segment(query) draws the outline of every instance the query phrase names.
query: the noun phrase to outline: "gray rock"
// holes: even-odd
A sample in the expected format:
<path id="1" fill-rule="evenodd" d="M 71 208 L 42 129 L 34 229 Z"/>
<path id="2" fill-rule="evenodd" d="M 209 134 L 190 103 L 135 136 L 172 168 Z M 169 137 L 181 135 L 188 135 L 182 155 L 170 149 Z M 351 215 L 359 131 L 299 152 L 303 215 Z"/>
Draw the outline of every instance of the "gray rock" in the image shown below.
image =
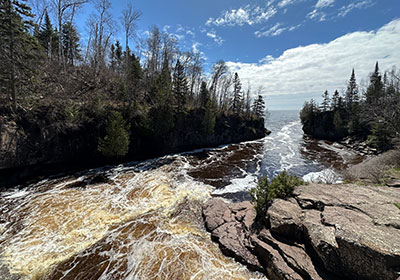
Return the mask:
<path id="1" fill-rule="evenodd" d="M 270 228 L 271 232 L 275 233 L 282 236 L 295 240 L 301 240 L 303 235 L 302 224 L 302 220 L 304 215 L 301 209 L 296 200 L 292 199 L 287 201 L 280 199 L 276 199 L 269 208 L 267 212 L 267 218 L 270 222 Z"/>
<path id="2" fill-rule="evenodd" d="M 223 224 L 227 222 L 231 222 L 232 220 L 231 211 L 227 204 L 223 201 L 219 199 L 214 199 L 209 201 L 208 201 L 203 208 L 203 215 L 205 219 L 205 223 L 207 230 L 212 231 L 217 228 Z"/>

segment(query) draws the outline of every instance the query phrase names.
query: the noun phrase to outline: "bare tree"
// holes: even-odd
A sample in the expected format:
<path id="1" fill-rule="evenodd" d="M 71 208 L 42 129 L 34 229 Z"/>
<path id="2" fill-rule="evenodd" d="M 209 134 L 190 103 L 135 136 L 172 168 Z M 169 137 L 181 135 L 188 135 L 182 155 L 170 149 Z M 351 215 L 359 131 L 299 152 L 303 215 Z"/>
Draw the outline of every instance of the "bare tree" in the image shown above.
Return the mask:
<path id="1" fill-rule="evenodd" d="M 62 35 L 62 28 L 64 21 L 66 13 L 71 9 L 72 9 L 72 17 L 69 19 L 73 19 L 73 17 L 76 8 L 88 2 L 88 0 L 52 0 L 51 4 L 52 4 L 57 20 L 58 26 L 58 41 L 59 47 L 58 45 L 59 61 L 63 61 Z"/>
<path id="2" fill-rule="evenodd" d="M 112 18 L 110 12 L 111 6 L 111 2 L 108 0 L 95 0 L 94 4 L 96 8 L 97 13 L 91 16 L 88 23 L 90 31 L 91 37 L 89 38 L 91 51 L 90 52 L 92 65 L 96 68 L 96 73 L 98 73 L 99 69 L 105 65 L 105 59 L 107 51 L 109 48 L 111 38 L 114 32 L 114 26 Z"/>
<path id="3" fill-rule="evenodd" d="M 34 34 L 36 35 L 38 32 L 41 26 L 44 15 L 49 6 L 49 4 L 47 0 L 30 0 L 29 3 L 30 6 L 35 17 L 34 18 L 35 27 L 34 28 Z"/>
<path id="4" fill-rule="evenodd" d="M 219 105 L 222 111 L 226 111 L 228 110 L 230 106 L 231 96 L 231 92 L 230 90 L 232 86 L 233 82 L 233 78 L 232 74 L 228 73 L 223 76 L 222 76 L 220 80 L 219 93 Z"/>
<path id="5" fill-rule="evenodd" d="M 147 39 L 147 47 L 148 51 L 147 56 L 147 66 L 150 78 L 151 79 L 158 70 L 162 62 L 161 58 L 162 56 L 161 52 L 162 48 L 162 38 L 161 33 L 158 27 L 157 26 L 153 26 Z"/>
<path id="6" fill-rule="evenodd" d="M 136 10 L 132 7 L 131 3 L 128 3 L 128 4 L 122 12 L 122 15 L 121 20 L 125 33 L 125 48 L 127 52 L 128 50 L 128 44 L 129 38 L 132 38 L 136 25 L 137 20 L 138 20 L 141 15 L 140 11 Z"/>
<path id="7" fill-rule="evenodd" d="M 214 64 L 212 68 L 211 88 L 215 92 L 218 85 L 219 79 L 228 72 L 228 68 L 223 60 L 220 60 Z"/>

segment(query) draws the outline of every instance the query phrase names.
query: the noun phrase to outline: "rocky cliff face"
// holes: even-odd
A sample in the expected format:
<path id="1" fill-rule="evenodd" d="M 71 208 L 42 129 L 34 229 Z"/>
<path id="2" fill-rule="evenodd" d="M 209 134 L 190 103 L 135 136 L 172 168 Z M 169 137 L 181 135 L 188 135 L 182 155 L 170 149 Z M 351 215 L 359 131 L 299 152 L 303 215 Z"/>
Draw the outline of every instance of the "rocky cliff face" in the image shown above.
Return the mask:
<path id="1" fill-rule="evenodd" d="M 217 199 L 210 200 L 204 207 L 203 212 L 207 229 L 211 232 L 212 238 L 219 243 L 223 252 L 254 269 L 262 271 L 271 279 L 377 279 L 394 280 L 400 278 L 400 210 L 393 204 L 400 201 L 400 189 L 384 187 L 373 187 L 353 185 L 314 185 L 296 187 L 294 198 L 286 200 L 275 200 L 266 213 L 267 226 L 257 228 L 254 224 L 255 213 L 250 203 L 229 204 Z"/>
<path id="2" fill-rule="evenodd" d="M 15 184 L 27 179 L 73 169 L 86 168 L 104 165 L 109 163 L 97 151 L 98 138 L 104 136 L 104 119 L 99 116 L 93 116 L 78 124 L 74 123 L 66 123 L 64 116 L 58 116 L 51 112 L 51 108 L 45 108 L 34 114 L 21 116 L 16 120 L 0 116 L 0 185 Z M 202 123 L 204 112 L 198 110 L 177 116 L 174 127 L 170 132 L 160 135 L 154 132 L 146 132 L 136 120 L 132 120 L 130 133 L 131 139 L 128 156 L 121 161 L 128 161 L 142 159 L 204 147 L 209 147 L 238 142 L 253 140 L 264 137 L 266 133 L 263 119 L 248 120 L 236 115 L 226 116 L 219 116 L 216 120 L 214 133 L 206 135 L 202 132 Z"/>
<path id="3" fill-rule="evenodd" d="M 314 119 L 305 121 L 302 128 L 304 133 L 314 138 L 319 139 L 333 141 L 337 141 L 342 139 L 347 136 L 347 132 L 342 128 L 337 129 L 334 125 L 334 121 L 333 120 L 334 116 L 333 112 L 326 112 L 320 113 L 319 117 Z"/>

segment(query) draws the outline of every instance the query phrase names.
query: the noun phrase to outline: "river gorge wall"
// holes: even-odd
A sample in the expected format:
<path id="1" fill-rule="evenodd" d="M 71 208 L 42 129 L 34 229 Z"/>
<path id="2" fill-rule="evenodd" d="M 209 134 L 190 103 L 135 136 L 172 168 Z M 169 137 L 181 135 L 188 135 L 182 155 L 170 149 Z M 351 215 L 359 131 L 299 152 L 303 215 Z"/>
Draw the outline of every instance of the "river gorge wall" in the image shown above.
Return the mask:
<path id="1" fill-rule="evenodd" d="M 130 144 L 127 156 L 116 161 L 111 161 L 101 156 L 97 149 L 99 137 L 104 137 L 105 119 L 98 116 L 94 116 L 78 124 L 70 123 L 66 125 L 65 118 L 52 115 L 51 108 L 45 108 L 34 114 L 22 114 L 17 118 L 12 119 L 5 116 L 0 116 L 0 186 L 16 184 L 28 179 L 52 174 L 65 171 L 74 171 L 87 168 L 136 160 L 140 160 L 172 153 L 177 153 L 203 147 L 213 147 L 224 144 L 254 140 L 264 137 L 267 132 L 262 118 L 254 119 L 249 119 L 236 115 L 217 115 L 215 123 L 214 132 L 206 135 L 201 127 L 204 116 L 204 110 L 199 109 L 184 113 L 175 116 L 173 129 L 166 133 L 158 133 L 147 129 L 145 120 L 138 117 L 130 121 Z"/>

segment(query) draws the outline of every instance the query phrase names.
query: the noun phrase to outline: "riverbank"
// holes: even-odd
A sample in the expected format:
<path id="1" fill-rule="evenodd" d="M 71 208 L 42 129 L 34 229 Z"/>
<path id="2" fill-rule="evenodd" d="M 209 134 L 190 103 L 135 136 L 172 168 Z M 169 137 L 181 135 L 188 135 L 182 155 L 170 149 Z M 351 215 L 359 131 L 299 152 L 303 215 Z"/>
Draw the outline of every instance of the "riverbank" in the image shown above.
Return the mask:
<path id="1" fill-rule="evenodd" d="M 346 170 L 345 180 L 355 182 L 351 184 L 311 184 L 295 188 L 293 197 L 286 200 L 275 199 L 261 220 L 256 221 L 256 212 L 249 201 L 240 203 L 227 203 L 218 199 L 209 200 L 203 207 L 203 216 L 207 230 L 211 232 L 211 239 L 218 243 L 223 253 L 246 265 L 253 270 L 261 271 L 270 279 L 398 279 L 400 272 L 400 205 L 400 174 L 395 167 L 399 164 L 400 153 L 395 150 L 367 159 L 367 160 Z M 379 176 L 380 182 L 376 181 Z"/>
<path id="2" fill-rule="evenodd" d="M 139 116 L 129 120 L 130 128 L 129 132 L 130 142 L 128 154 L 124 157 L 113 159 L 104 158 L 98 150 L 98 139 L 104 136 L 105 124 L 105 118 L 101 115 L 92 115 L 78 124 L 65 123 L 65 116 L 54 114 L 50 108 L 41 108 L 38 112 L 23 113 L 16 119 L 0 117 L 0 186 L 16 185 L 28 180 L 64 172 L 74 172 L 85 169 L 98 167 L 109 164 L 115 164 L 151 158 L 173 153 L 177 153 L 205 147 L 214 147 L 225 144 L 243 142 L 262 138 L 269 133 L 264 126 L 264 118 L 246 118 L 242 116 L 221 114 L 216 116 L 214 129 L 212 133 L 205 133 L 202 128 L 205 111 L 198 109 L 175 115 L 173 129 L 164 133 L 150 131 L 146 124 L 146 120 Z"/>

